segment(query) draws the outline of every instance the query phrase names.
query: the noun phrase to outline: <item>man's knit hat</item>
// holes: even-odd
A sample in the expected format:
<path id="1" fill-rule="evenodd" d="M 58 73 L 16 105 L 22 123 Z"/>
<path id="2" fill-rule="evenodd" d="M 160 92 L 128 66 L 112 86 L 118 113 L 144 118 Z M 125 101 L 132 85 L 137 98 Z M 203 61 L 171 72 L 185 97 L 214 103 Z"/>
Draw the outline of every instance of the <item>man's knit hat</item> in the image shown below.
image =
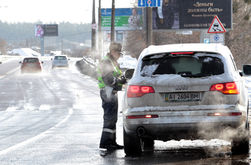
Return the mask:
<path id="1" fill-rule="evenodd" d="M 122 47 L 122 45 L 121 44 L 116 42 L 112 42 L 110 45 L 109 49 L 111 53 L 112 50 L 117 51 L 121 51 Z"/>

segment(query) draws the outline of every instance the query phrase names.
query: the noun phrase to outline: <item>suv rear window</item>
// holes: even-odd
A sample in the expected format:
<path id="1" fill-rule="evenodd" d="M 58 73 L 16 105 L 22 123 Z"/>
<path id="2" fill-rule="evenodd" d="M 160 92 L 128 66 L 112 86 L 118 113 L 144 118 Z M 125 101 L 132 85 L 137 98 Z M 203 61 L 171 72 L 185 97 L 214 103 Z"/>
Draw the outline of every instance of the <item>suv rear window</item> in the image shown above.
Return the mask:
<path id="1" fill-rule="evenodd" d="M 25 58 L 23 62 L 26 63 L 36 63 L 40 61 L 36 58 Z"/>
<path id="2" fill-rule="evenodd" d="M 184 77 L 202 77 L 214 75 L 218 75 L 224 73 L 224 69 L 223 64 L 220 58 L 216 57 L 221 55 L 213 53 L 195 52 L 176 52 L 174 53 L 165 53 L 152 55 L 144 57 L 143 60 L 141 70 L 141 75 L 144 76 L 160 75 L 167 74 L 178 74 Z"/>
<path id="3" fill-rule="evenodd" d="M 66 60 L 66 57 L 64 56 L 55 56 L 55 60 Z"/>

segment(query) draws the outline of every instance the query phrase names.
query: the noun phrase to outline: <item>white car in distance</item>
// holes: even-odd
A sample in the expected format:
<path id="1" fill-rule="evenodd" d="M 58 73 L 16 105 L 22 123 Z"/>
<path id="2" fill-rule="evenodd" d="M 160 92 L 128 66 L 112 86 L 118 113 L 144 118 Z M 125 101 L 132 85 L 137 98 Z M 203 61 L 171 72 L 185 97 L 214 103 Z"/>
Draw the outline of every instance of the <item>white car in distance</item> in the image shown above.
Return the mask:
<path id="1" fill-rule="evenodd" d="M 54 69 L 56 67 L 68 67 L 69 65 L 69 61 L 68 63 L 69 60 L 67 56 L 65 55 L 55 55 L 52 60 L 52 69 Z"/>

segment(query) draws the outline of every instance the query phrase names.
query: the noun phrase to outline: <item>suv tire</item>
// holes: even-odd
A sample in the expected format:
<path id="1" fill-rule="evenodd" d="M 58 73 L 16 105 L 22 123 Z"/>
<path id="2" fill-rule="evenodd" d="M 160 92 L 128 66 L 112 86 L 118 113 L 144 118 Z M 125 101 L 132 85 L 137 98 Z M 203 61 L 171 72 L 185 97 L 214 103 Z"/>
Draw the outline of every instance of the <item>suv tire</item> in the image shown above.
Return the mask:
<path id="1" fill-rule="evenodd" d="M 142 152 L 140 138 L 135 134 L 136 135 L 131 135 L 127 134 L 125 130 L 123 130 L 124 140 L 124 150 L 126 155 L 129 156 L 140 156 Z"/>
<path id="2" fill-rule="evenodd" d="M 233 155 L 244 154 L 248 154 L 249 152 L 249 141 L 250 135 L 249 130 L 250 132 L 249 127 L 249 123 L 247 123 L 244 129 L 239 133 L 242 134 L 242 137 L 236 137 L 232 140 L 231 145 L 232 156 Z"/>
<path id="3" fill-rule="evenodd" d="M 144 151 L 153 151 L 154 149 L 154 140 L 149 138 L 144 138 L 143 140 L 142 138 L 143 144 L 144 148 L 143 146 Z"/>

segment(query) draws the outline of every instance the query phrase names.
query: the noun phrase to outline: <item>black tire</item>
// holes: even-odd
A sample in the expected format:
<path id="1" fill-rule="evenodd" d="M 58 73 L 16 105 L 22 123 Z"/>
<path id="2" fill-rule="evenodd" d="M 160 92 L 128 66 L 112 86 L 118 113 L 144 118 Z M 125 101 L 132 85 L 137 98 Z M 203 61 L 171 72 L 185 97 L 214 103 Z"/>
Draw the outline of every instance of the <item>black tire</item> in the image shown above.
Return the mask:
<path id="1" fill-rule="evenodd" d="M 136 135 L 131 135 L 127 134 L 125 130 L 123 131 L 124 139 L 124 151 L 127 157 L 128 156 L 140 156 L 142 153 L 140 138 L 135 134 Z"/>
<path id="2" fill-rule="evenodd" d="M 250 136 L 249 123 L 247 123 L 243 132 L 242 130 L 239 135 L 242 135 L 242 137 L 237 137 L 233 139 L 231 143 L 231 147 L 232 155 L 247 154 L 249 154 L 249 140 Z"/>
<path id="3" fill-rule="evenodd" d="M 149 138 L 146 138 L 142 139 L 143 143 L 143 147 L 144 151 L 149 151 L 147 152 L 151 151 L 150 152 L 154 150 L 154 140 Z"/>

